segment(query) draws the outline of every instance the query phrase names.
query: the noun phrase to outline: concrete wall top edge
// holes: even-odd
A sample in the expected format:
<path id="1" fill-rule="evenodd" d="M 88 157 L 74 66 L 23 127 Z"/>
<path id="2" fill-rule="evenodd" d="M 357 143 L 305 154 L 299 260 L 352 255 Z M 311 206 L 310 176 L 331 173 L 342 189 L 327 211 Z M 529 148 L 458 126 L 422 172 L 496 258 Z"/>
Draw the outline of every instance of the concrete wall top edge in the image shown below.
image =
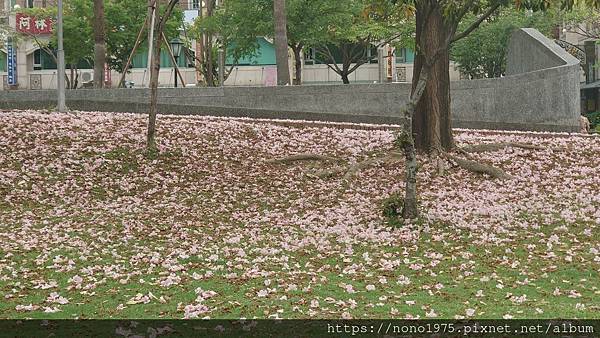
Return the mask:
<path id="1" fill-rule="evenodd" d="M 558 79 L 566 76 L 578 79 L 579 65 L 565 65 L 539 70 L 523 73 L 508 75 L 501 78 L 491 78 L 455 81 L 451 82 L 451 87 L 458 89 L 481 88 L 494 88 L 500 86 L 504 86 L 512 82 L 521 84 L 547 80 L 553 78 Z"/>
<path id="2" fill-rule="evenodd" d="M 506 71 L 507 75 L 511 75 L 546 69 L 550 69 L 555 67 L 577 65 L 579 64 L 579 60 L 567 52 L 561 47 L 538 31 L 531 28 L 523 28 L 513 32 L 509 40 Z"/>
<path id="3" fill-rule="evenodd" d="M 254 86 L 236 87 L 222 87 L 212 88 L 208 87 L 196 88 L 161 88 L 158 92 L 160 97 L 177 97 L 202 96 L 223 96 L 234 95 L 238 96 L 255 95 L 277 95 L 320 94 L 375 93 L 385 93 L 397 91 L 405 92 L 410 90 L 412 84 L 406 83 L 394 83 L 390 84 L 351 84 L 287 86 L 271 87 Z M 76 97 L 99 98 L 121 97 L 130 98 L 149 97 L 149 89 L 145 88 L 132 88 L 124 89 L 86 89 L 70 90 L 66 91 L 66 96 L 76 98 Z M 56 95 L 56 90 L 12 90 L 10 91 L 0 91 L 0 98 L 39 97 L 47 97 Z"/>
<path id="4" fill-rule="evenodd" d="M 570 54 L 564 49 L 548 38 L 536 29 L 532 28 L 523 28 L 518 31 L 520 31 L 526 34 L 530 37 L 536 42 L 542 44 L 547 50 L 551 52 L 564 62 L 563 66 L 564 65 L 579 65 L 580 61 L 575 57 Z"/>

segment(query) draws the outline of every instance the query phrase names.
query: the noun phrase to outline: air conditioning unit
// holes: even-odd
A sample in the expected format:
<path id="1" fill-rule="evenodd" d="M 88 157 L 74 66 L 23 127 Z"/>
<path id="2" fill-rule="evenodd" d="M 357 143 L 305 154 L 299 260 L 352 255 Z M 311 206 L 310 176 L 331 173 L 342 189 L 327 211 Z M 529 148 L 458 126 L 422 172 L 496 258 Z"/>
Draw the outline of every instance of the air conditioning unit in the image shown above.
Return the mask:
<path id="1" fill-rule="evenodd" d="M 93 81 L 93 74 L 90 72 L 82 72 L 82 81 L 85 82 Z"/>
<path id="2" fill-rule="evenodd" d="M 92 73 L 88 71 L 84 71 L 81 75 L 82 83 L 82 88 L 93 88 L 93 75 Z"/>

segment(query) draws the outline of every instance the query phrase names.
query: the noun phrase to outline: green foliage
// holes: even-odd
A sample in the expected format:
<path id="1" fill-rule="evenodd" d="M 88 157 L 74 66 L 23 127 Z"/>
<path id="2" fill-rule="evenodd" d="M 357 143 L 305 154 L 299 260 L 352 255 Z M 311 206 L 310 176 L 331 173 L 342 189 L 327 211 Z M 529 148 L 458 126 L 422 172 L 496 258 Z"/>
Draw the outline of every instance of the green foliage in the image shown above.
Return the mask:
<path id="1" fill-rule="evenodd" d="M 190 27 L 187 27 L 187 37 L 191 40 L 199 40 L 202 34 L 206 34 L 214 37 L 213 45 L 209 47 L 213 50 L 213 59 L 216 70 L 217 52 L 218 48 L 225 48 L 226 55 L 233 60 L 233 64 L 237 64 L 239 60 L 245 57 L 256 55 L 259 47 L 256 37 L 261 36 L 267 36 L 272 29 L 272 2 L 268 0 L 230 0 L 225 2 L 223 6 L 216 8 L 213 15 L 208 17 L 198 17 Z"/>
<path id="2" fill-rule="evenodd" d="M 590 123 L 590 128 L 591 130 L 595 130 L 600 132 L 600 111 L 595 111 L 597 112 L 592 112 L 584 114 L 585 118 L 586 116 Z"/>
<path id="3" fill-rule="evenodd" d="M 329 43 L 339 45 L 357 43 L 377 43 L 381 41 L 391 41 L 404 27 L 407 23 L 404 16 L 403 6 L 397 5 L 394 1 L 378 0 L 343 0 L 336 2 L 338 8 L 336 14 L 330 16 L 329 21 L 328 28 L 326 32 L 326 40 L 322 43 Z"/>
<path id="4" fill-rule="evenodd" d="M 448 28 L 452 29 L 470 14 L 479 17 L 492 14 L 500 8 L 511 7 L 515 7 L 519 9 L 528 9 L 535 12 L 537 11 L 560 10 L 564 11 L 579 8 L 587 9 L 589 11 L 593 8 L 600 9 L 600 1 L 596 0 L 475 0 L 471 1 L 457 0 L 449 0 L 445 1 L 437 0 L 398 0 L 393 2 L 398 6 L 404 6 L 405 10 L 412 7 L 417 12 L 426 12 L 433 7 L 439 6 L 444 18 L 444 23 Z M 457 32 L 460 34 L 463 30 L 458 28 Z M 384 2 L 387 0 L 370 0 Z"/>
<path id="5" fill-rule="evenodd" d="M 288 25 L 287 30 L 288 41 L 290 45 L 296 45 L 301 44 L 305 46 L 315 45 L 327 37 L 322 33 L 326 32 L 332 18 L 337 12 L 338 3 L 328 1 L 294 0 L 286 0 L 287 21 Z"/>
<path id="6" fill-rule="evenodd" d="M 394 227 L 398 227 L 404 224 L 401 218 L 404 201 L 402 194 L 398 193 L 394 193 L 389 197 L 385 199 L 382 203 L 383 215 L 387 222 Z"/>
<path id="7" fill-rule="evenodd" d="M 589 6 L 583 5 L 573 6 L 573 9 L 569 11 L 563 11 L 557 10 L 551 12 L 554 20 L 563 24 L 567 30 L 592 38 L 600 39 L 600 10 L 590 10 Z"/>
<path id="8" fill-rule="evenodd" d="M 33 16 L 39 19 L 44 18 L 55 18 L 57 14 L 57 8 L 55 7 L 47 7 L 45 8 L 35 7 L 33 8 L 22 8 L 17 11 L 20 13 L 26 14 L 29 16 Z"/>
<path id="9" fill-rule="evenodd" d="M 402 46 L 407 47 L 413 44 L 414 21 L 411 20 L 414 11 L 412 6 L 391 0 L 341 0 L 336 2 L 337 8 L 328 13 L 329 17 L 326 30 L 322 34 L 322 39 L 313 44 L 319 61 L 328 64 L 331 69 L 341 76 L 344 83 L 348 83 L 348 75 L 355 71 L 360 66 L 373 60 L 377 57 L 376 52 L 369 55 L 368 51 L 391 42 L 396 47 Z M 341 63 L 341 68 L 336 64 Z"/>
<path id="10" fill-rule="evenodd" d="M 484 78 L 499 77 L 505 74 L 508 45 L 511 34 L 516 29 L 529 27 L 537 29 L 548 36 L 554 25 L 554 21 L 549 16 L 542 12 L 529 13 L 523 9 L 505 8 L 497 15 L 491 17 L 467 37 L 456 42 L 451 48 L 451 58 L 458 63 L 458 67 L 462 73 L 466 74 L 471 78 Z M 464 29 L 470 25 L 476 20 L 476 16 L 470 15 L 460 24 L 459 29 Z"/>
<path id="11" fill-rule="evenodd" d="M 84 0 L 69 0 L 64 2 L 63 9 L 63 39 L 65 54 L 65 63 L 68 65 L 75 65 L 83 63 L 90 63 L 93 59 L 93 34 L 90 16 L 93 15 L 93 2 Z M 20 9 L 19 12 L 39 18 L 55 18 L 57 14 L 56 6 L 47 8 L 28 8 Z M 55 21 L 52 38 L 46 43 L 39 39 L 37 40 L 41 47 L 54 52 L 57 48 L 56 23 Z"/>
<path id="12" fill-rule="evenodd" d="M 394 40 L 393 37 L 402 35 L 412 37 L 413 29 L 408 28 L 412 25 L 397 19 L 406 15 L 406 6 L 400 6 L 389 0 L 342 0 L 333 2 L 328 0 L 287 0 L 286 7 L 288 28 L 288 44 L 296 50 L 308 47 L 319 47 L 323 49 L 327 46 L 340 50 L 358 45 L 364 50 L 374 44 Z M 192 26 L 188 28 L 188 38 L 197 40 L 202 33 L 216 37 L 215 46 L 226 47 L 226 55 L 236 64 L 240 59 L 256 55 L 258 48 L 256 36 L 274 37 L 273 8 L 273 0 L 229 0 L 216 10 L 213 16 L 197 19 Z M 366 62 L 366 55 L 352 51 L 347 63 Z"/>
<path id="13" fill-rule="evenodd" d="M 106 35 L 107 51 L 108 56 L 107 60 L 110 68 L 120 72 L 122 71 L 135 43 L 137 36 L 145 21 L 148 9 L 146 0 L 110 0 L 105 2 L 105 14 L 107 21 Z M 181 26 L 183 21 L 183 12 L 176 6 L 172 15 L 167 22 L 165 29 L 165 36 L 169 40 L 177 36 L 178 30 Z M 138 50 L 147 50 L 147 29 L 142 35 L 143 40 Z M 160 10 L 164 10 L 164 5 Z"/>
<path id="14" fill-rule="evenodd" d="M 133 48 L 137 36 L 146 18 L 148 9 L 146 0 L 105 0 L 106 35 L 107 61 L 111 69 L 122 71 L 125 63 Z M 93 21 L 94 17 L 93 8 L 93 2 L 89 0 L 65 0 L 63 20 L 64 25 L 63 32 L 65 59 L 66 63 L 75 65 L 85 63 L 92 65 L 94 58 Z M 176 36 L 183 21 L 183 12 L 176 7 L 165 28 L 165 34 L 169 40 Z M 18 10 L 23 13 L 41 18 L 55 18 L 57 13 L 56 6 L 46 8 L 29 8 Z M 54 33 L 47 47 L 52 50 L 56 50 L 57 41 L 55 28 Z M 140 49 L 147 48 L 147 42 L 143 42 Z M 159 9 L 164 11 L 164 5 Z M 146 33 L 143 38 L 147 37 Z"/>
<path id="15" fill-rule="evenodd" d="M 93 28 L 91 19 L 93 15 L 93 2 L 85 0 L 70 0 L 64 2 L 63 27 L 63 41 L 65 53 L 65 63 L 69 65 L 76 65 L 84 62 L 93 65 L 93 60 L 94 43 L 93 36 Z M 50 43 L 53 49 L 57 49 L 57 40 L 56 29 L 54 29 L 54 34 Z"/>

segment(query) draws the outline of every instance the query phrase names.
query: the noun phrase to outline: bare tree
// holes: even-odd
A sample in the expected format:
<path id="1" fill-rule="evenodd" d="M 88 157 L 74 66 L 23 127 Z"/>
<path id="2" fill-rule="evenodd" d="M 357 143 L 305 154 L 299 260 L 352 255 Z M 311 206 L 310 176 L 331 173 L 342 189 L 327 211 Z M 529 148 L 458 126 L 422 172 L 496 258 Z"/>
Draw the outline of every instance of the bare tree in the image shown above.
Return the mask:
<path id="1" fill-rule="evenodd" d="M 106 33 L 105 28 L 104 0 L 94 0 L 94 38 L 95 42 L 94 47 L 94 88 L 104 88 L 104 68 L 106 61 L 106 48 L 105 37 Z"/>
<path id="2" fill-rule="evenodd" d="M 274 20 L 274 28 L 275 32 L 274 41 L 276 52 L 277 74 L 277 85 L 285 85 L 290 84 L 289 68 L 288 61 L 288 49 L 287 28 L 286 30 L 287 20 L 285 6 L 285 0 L 274 0 L 274 8 L 273 12 Z"/>
<path id="3" fill-rule="evenodd" d="M 169 1 L 163 14 L 159 16 L 157 11 L 157 16 L 154 23 L 154 43 L 152 53 L 151 63 L 150 86 L 151 95 L 150 96 L 150 103 L 149 118 L 147 134 L 147 149 L 149 152 L 153 152 L 157 150 L 156 142 L 155 138 L 158 94 L 158 80 L 160 68 L 160 53 L 163 33 L 167 22 L 179 0 L 169 0 Z"/>

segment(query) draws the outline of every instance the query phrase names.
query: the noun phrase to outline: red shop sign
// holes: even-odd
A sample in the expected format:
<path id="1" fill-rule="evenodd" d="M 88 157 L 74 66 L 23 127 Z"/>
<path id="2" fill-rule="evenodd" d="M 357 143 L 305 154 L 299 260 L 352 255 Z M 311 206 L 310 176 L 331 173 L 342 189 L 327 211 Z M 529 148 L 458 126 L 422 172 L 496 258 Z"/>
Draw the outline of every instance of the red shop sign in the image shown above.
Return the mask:
<path id="1" fill-rule="evenodd" d="M 25 14 L 21 13 L 16 13 L 16 30 L 19 32 L 37 35 L 46 34 L 51 34 L 53 21 L 49 18 L 42 18 L 38 19 L 33 16 L 29 16 Z"/>

